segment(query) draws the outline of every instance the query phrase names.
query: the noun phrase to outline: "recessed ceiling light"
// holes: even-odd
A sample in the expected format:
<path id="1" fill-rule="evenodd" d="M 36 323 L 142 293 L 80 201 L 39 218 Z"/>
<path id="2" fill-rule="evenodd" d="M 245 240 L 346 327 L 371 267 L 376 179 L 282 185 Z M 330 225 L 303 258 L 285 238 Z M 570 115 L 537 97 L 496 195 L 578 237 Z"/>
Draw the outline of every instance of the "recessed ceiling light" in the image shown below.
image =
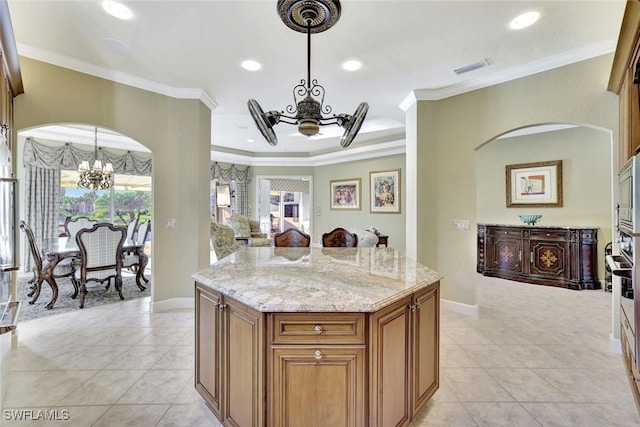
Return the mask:
<path id="1" fill-rule="evenodd" d="M 102 2 L 102 6 L 105 11 L 111 15 L 119 19 L 128 20 L 132 18 L 133 14 L 130 8 L 121 3 L 111 0 L 106 0 Z"/>
<path id="2" fill-rule="evenodd" d="M 531 12 L 526 12 L 514 18 L 509 24 L 510 28 L 518 30 L 528 27 L 534 24 L 540 17 L 540 13 L 536 11 L 529 11 Z"/>
<path id="3" fill-rule="evenodd" d="M 255 141 L 252 139 L 247 139 L 248 144 L 249 143 L 253 143 Z"/>
<path id="4" fill-rule="evenodd" d="M 258 62 L 254 60 L 246 60 L 241 63 L 241 65 L 245 70 L 252 71 L 256 71 L 261 69 L 262 65 Z"/>
<path id="5" fill-rule="evenodd" d="M 362 63 L 360 61 L 356 60 L 347 60 L 342 64 L 342 68 L 347 71 L 354 71 L 358 70 L 362 67 Z"/>

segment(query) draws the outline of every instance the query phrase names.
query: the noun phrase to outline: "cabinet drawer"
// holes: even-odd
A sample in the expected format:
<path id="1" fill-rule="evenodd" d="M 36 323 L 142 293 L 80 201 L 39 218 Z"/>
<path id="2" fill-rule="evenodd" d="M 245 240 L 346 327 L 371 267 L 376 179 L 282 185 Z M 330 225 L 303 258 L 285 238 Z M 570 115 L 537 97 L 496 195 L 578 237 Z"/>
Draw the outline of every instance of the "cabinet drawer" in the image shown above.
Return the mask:
<path id="1" fill-rule="evenodd" d="M 522 237 L 522 233 L 520 229 L 504 228 L 494 228 L 496 229 L 491 229 L 488 234 L 492 236 L 501 237 L 513 237 L 520 238 Z"/>
<path id="2" fill-rule="evenodd" d="M 564 241 L 569 238 L 568 231 L 554 230 L 532 230 L 530 233 L 530 239 L 553 240 L 559 240 Z"/>
<path id="3" fill-rule="evenodd" d="M 319 343 L 364 343 L 364 315 L 359 313 L 348 314 L 316 313 L 278 313 L 272 315 L 271 328 L 271 340 L 272 344 Z"/>

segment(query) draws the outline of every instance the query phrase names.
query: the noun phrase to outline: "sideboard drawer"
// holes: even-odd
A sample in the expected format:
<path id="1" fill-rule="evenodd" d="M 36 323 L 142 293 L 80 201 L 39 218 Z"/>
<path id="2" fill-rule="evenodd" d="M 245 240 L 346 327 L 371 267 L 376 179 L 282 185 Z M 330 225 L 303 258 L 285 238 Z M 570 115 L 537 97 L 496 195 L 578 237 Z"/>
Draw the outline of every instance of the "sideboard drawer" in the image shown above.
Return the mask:
<path id="1" fill-rule="evenodd" d="M 364 315 L 359 313 L 338 313 L 334 314 L 328 313 L 278 313 L 272 315 L 271 328 L 271 344 L 326 343 L 364 343 Z"/>
<path id="2" fill-rule="evenodd" d="M 530 239 L 551 240 L 557 240 L 564 241 L 569 238 L 569 232 L 560 230 L 532 230 L 530 233 Z"/>
<path id="3" fill-rule="evenodd" d="M 521 229 L 513 228 L 494 228 L 489 231 L 489 235 L 495 236 L 506 237 L 513 237 L 520 238 L 522 237 L 522 233 Z"/>

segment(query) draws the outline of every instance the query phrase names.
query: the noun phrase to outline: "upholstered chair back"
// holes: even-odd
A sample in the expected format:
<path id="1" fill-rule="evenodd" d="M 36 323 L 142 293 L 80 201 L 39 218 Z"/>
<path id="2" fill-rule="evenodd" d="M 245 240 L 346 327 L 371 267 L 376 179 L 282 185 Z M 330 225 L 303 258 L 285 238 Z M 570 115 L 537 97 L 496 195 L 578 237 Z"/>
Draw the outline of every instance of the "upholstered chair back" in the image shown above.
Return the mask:
<path id="1" fill-rule="evenodd" d="M 95 225 L 89 229 L 82 229 L 77 232 L 76 237 L 76 241 L 81 253 L 81 268 L 75 272 L 75 278 L 83 282 L 91 280 L 98 281 L 103 281 L 111 277 L 120 277 L 122 260 L 122 249 L 126 236 L 126 229 L 105 223 Z"/>
<path id="2" fill-rule="evenodd" d="M 74 242 L 75 238 L 78 231 L 85 228 L 90 228 L 98 222 L 87 217 L 78 217 L 72 219 L 68 217 L 65 223 L 65 231 L 68 237 L 69 241 Z"/>
<path id="3" fill-rule="evenodd" d="M 148 220 L 141 223 L 140 224 L 138 228 L 136 239 L 136 243 L 140 245 L 145 243 L 149 235 L 150 231 L 151 222 L 152 221 Z"/>
<path id="4" fill-rule="evenodd" d="M 294 228 L 290 228 L 281 233 L 277 233 L 274 237 L 274 245 L 277 247 L 309 247 L 311 239 L 310 236 Z"/>
<path id="5" fill-rule="evenodd" d="M 323 247 L 357 247 L 358 243 L 358 239 L 357 235 L 349 232 L 343 228 L 336 228 L 328 233 L 323 234 L 322 241 Z"/>

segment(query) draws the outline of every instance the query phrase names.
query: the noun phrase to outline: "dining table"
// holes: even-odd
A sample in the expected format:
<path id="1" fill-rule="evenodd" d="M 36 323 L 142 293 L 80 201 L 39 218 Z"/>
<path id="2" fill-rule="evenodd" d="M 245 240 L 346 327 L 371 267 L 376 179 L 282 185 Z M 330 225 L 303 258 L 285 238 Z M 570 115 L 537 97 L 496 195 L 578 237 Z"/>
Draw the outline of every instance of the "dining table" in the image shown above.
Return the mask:
<path id="1" fill-rule="evenodd" d="M 79 259 L 81 255 L 80 249 L 75 240 L 71 240 L 67 237 L 57 237 L 55 238 L 44 239 L 42 244 L 44 279 L 49 285 L 52 291 L 52 296 L 51 300 L 45 307 L 48 309 L 52 309 L 58 297 L 58 286 L 54 274 L 54 270 L 57 264 L 63 260 L 69 258 L 75 258 Z M 125 254 L 133 254 L 139 257 L 140 263 L 136 272 L 136 284 L 142 292 L 146 289 L 142 283 L 144 271 L 148 262 L 148 257 L 144 252 L 144 244 L 130 239 L 126 239 L 122 247 L 123 259 Z"/>

